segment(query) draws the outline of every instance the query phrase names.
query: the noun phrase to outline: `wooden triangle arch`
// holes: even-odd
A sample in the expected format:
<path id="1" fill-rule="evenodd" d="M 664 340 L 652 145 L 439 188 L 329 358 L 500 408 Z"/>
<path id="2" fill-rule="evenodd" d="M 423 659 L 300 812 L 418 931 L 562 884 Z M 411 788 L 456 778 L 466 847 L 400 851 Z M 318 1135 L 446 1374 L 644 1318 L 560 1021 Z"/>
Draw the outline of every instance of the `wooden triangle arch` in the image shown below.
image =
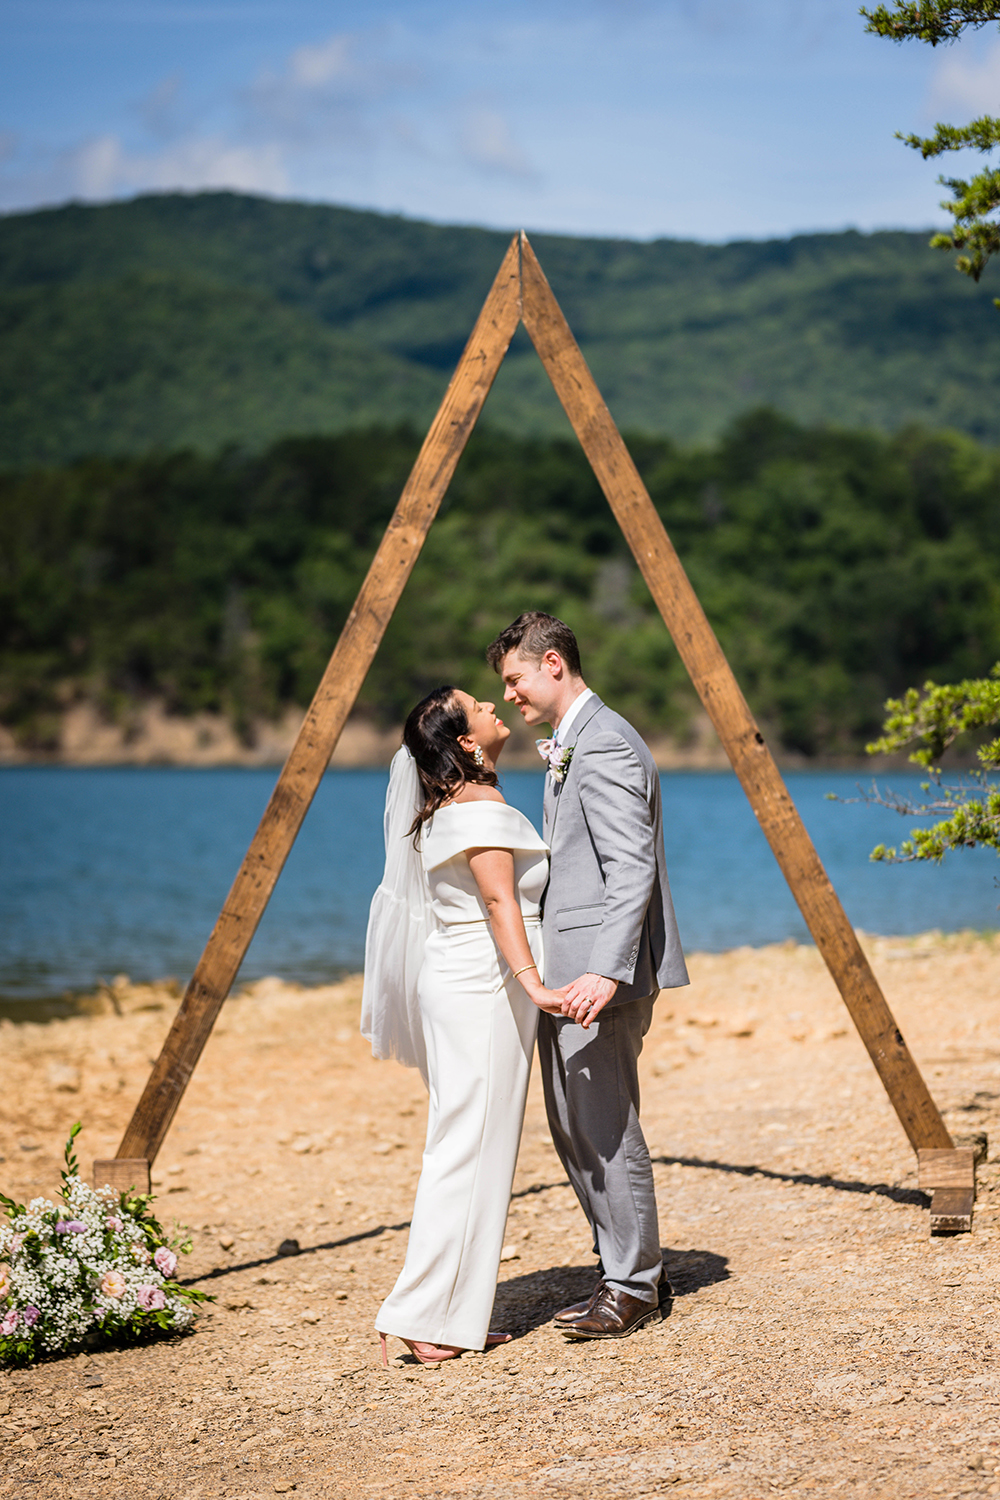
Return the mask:
<path id="1" fill-rule="evenodd" d="M 252 841 L 114 1160 L 95 1164 L 96 1180 L 142 1186 L 230 989 L 519 322 L 523 321 L 630 547 L 668 629 L 914 1149 L 941 1160 L 939 1184 L 922 1169 L 922 1187 L 963 1187 L 966 1157 L 971 1178 L 971 1152 L 956 1151 L 936 1106 L 910 1053 L 697 597 L 524 233 L 512 240 Z"/>

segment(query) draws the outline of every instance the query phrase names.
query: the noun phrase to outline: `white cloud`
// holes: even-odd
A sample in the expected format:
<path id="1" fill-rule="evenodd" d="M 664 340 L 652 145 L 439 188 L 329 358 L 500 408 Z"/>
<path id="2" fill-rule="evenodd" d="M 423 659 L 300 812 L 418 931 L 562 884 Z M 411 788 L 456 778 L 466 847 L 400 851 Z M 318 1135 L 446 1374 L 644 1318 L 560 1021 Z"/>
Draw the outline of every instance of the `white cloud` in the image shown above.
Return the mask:
<path id="1" fill-rule="evenodd" d="M 181 90 L 181 79 L 179 74 L 175 73 L 163 79 L 138 102 L 136 109 L 139 116 L 148 131 L 155 136 L 164 139 L 177 133 L 178 123 L 177 109 Z"/>
<path id="2" fill-rule="evenodd" d="M 329 171 L 347 162 L 352 169 L 396 135 L 397 118 L 386 114 L 384 103 L 415 77 L 412 63 L 395 55 L 382 31 L 357 36 L 343 32 L 291 49 L 274 69 L 262 72 L 243 89 L 203 101 L 197 110 L 184 102 L 181 75 L 169 74 L 129 107 L 129 114 L 143 125 L 141 132 L 110 128 L 58 151 L 24 148 L 22 142 L 0 143 L 0 207 L 56 201 L 70 197 L 96 201 L 134 192 L 226 188 L 238 191 L 290 194 L 316 159 L 324 160 Z M 214 116 L 210 126 L 195 117 Z"/>
<path id="3" fill-rule="evenodd" d="M 68 198 L 102 201 L 133 192 L 150 191 L 225 189 L 281 195 L 290 192 L 289 178 L 282 150 L 273 143 L 256 146 L 235 144 L 220 137 L 191 138 L 174 142 L 159 151 L 147 153 L 128 151 L 118 136 L 105 133 L 59 155 L 54 161 L 7 173 L 0 198 L 6 206 L 60 201 Z"/>
<path id="4" fill-rule="evenodd" d="M 114 135 L 104 135 L 85 143 L 67 154 L 64 160 L 73 196 L 88 199 L 99 199 L 111 197 L 121 188 L 126 159 L 120 140 Z"/>
<path id="5" fill-rule="evenodd" d="M 282 148 L 273 142 L 256 145 L 235 144 L 218 136 L 177 142 L 158 155 L 149 157 L 137 156 L 126 159 L 126 169 L 131 179 L 129 186 L 138 189 L 147 185 L 163 189 L 179 188 L 190 189 L 228 188 L 239 191 L 281 194 L 291 190 Z"/>
<path id="6" fill-rule="evenodd" d="M 536 175 L 527 157 L 516 141 L 506 118 L 495 108 L 479 107 L 468 111 L 463 122 L 460 141 L 462 155 L 472 165 L 482 170 L 523 178 L 530 178 Z"/>
<path id="7" fill-rule="evenodd" d="M 934 115 L 952 111 L 973 115 L 985 113 L 1000 115 L 1000 42 L 992 41 L 988 46 L 964 49 L 952 48 L 945 51 L 932 78 L 930 102 Z"/>
<path id="8" fill-rule="evenodd" d="M 292 52 L 288 62 L 287 74 L 291 82 L 306 88 L 317 88 L 350 78 L 354 72 L 350 38 L 345 34 L 331 36 L 323 43 L 302 46 Z"/>
<path id="9" fill-rule="evenodd" d="M 294 148 L 325 143 L 360 133 L 361 124 L 356 97 L 359 91 L 358 71 L 352 59 L 351 38 L 339 34 L 318 45 L 300 47 L 290 54 L 280 71 L 263 71 L 240 95 L 244 116 L 237 128 L 240 135 L 253 139 L 280 140 Z"/>
<path id="10" fill-rule="evenodd" d="M 410 58 L 399 59 L 385 31 L 377 28 L 367 33 L 334 33 L 321 42 L 299 46 L 288 55 L 280 69 L 263 71 L 240 95 L 246 114 L 240 129 L 250 136 L 270 135 L 299 145 L 337 140 L 356 140 L 372 129 L 371 114 L 423 77 Z"/>

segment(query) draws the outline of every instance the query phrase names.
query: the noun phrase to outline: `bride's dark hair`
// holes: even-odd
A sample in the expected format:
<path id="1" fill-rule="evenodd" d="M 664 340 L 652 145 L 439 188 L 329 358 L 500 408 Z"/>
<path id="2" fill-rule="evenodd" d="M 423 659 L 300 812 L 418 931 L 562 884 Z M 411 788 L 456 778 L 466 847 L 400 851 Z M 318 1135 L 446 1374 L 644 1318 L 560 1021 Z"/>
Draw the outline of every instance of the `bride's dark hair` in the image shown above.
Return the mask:
<path id="1" fill-rule="evenodd" d="M 495 771 L 486 766 L 479 766 L 472 755 L 459 744 L 459 737 L 469 733 L 468 718 L 453 686 L 442 686 L 432 692 L 412 710 L 405 723 L 403 741 L 413 756 L 424 795 L 424 805 L 411 830 L 414 835 L 425 822 L 467 782 L 497 787 L 499 779 Z"/>

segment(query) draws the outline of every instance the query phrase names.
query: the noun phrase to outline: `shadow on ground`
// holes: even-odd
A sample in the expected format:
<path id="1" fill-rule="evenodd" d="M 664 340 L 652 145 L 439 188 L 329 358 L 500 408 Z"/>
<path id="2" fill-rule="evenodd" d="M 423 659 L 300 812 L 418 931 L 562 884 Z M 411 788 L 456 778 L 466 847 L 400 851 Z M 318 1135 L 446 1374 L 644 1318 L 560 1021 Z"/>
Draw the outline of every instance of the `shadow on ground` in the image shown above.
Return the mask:
<path id="1" fill-rule="evenodd" d="M 651 1158 L 654 1165 L 667 1166 L 678 1165 L 766 1180 L 792 1183 L 800 1185 L 828 1187 L 836 1191 L 860 1194 L 870 1194 L 888 1198 L 897 1203 L 925 1207 L 930 1203 L 929 1195 L 917 1190 L 884 1183 L 875 1183 L 835 1178 L 828 1174 L 814 1175 L 803 1172 L 783 1172 L 750 1164 L 737 1164 L 695 1157 L 661 1155 Z"/>
<path id="2" fill-rule="evenodd" d="M 689 1295 L 702 1289 L 729 1279 L 728 1258 L 713 1251 L 694 1249 L 683 1251 L 674 1251 L 667 1247 L 663 1251 L 663 1257 L 669 1279 L 677 1296 Z"/>
<path id="3" fill-rule="evenodd" d="M 494 1325 L 498 1328 L 519 1335 L 524 1335 L 549 1322 L 557 1311 L 590 1295 L 595 1285 L 596 1268 L 591 1264 L 547 1268 L 511 1278 L 499 1284 L 494 1307 Z M 678 1296 L 688 1295 L 702 1288 L 728 1279 L 727 1258 L 714 1252 L 696 1249 L 675 1252 L 667 1246 L 662 1252 L 670 1281 Z"/>
<path id="4" fill-rule="evenodd" d="M 654 1165 L 668 1166 L 678 1165 L 750 1178 L 826 1187 L 835 1191 L 880 1196 L 900 1204 L 928 1207 L 930 1196 L 917 1190 L 884 1183 L 873 1183 L 798 1172 L 783 1172 L 751 1164 L 740 1164 L 688 1156 L 660 1155 L 652 1158 Z M 548 1309 L 533 1320 L 516 1324 L 524 1332 L 545 1322 L 561 1307 L 579 1300 L 592 1289 L 595 1275 L 593 1267 L 561 1267 L 535 1273 L 525 1278 L 514 1278 L 502 1286 L 516 1289 L 522 1281 L 531 1282 L 534 1300 Z M 680 1293 L 727 1278 L 725 1259 L 710 1252 L 665 1252 L 671 1279 Z M 336 1250 L 379 1237 L 386 1232 L 400 1232 L 409 1227 L 409 1220 L 390 1225 L 384 1224 L 342 1238 L 300 1247 L 296 1254 L 306 1256 L 322 1251 Z M 272 1255 L 216 1267 L 200 1276 L 183 1279 L 183 1285 L 198 1284 L 243 1271 L 267 1267 L 287 1257 L 276 1252 Z M 716 1263 L 715 1269 L 696 1284 L 686 1285 L 687 1262 L 698 1255 Z M 530 1185 L 511 1195 L 513 1199 L 527 1198 L 570 1185 L 565 1180 Z"/>

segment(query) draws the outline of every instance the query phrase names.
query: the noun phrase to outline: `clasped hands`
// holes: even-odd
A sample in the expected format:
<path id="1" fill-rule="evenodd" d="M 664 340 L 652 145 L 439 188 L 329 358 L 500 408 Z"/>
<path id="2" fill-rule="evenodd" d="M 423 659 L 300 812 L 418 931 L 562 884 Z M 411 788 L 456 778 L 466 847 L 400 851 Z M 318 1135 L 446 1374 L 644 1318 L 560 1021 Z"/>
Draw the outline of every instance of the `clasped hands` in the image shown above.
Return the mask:
<path id="1" fill-rule="evenodd" d="M 558 989 L 548 990 L 545 1001 L 535 1000 L 540 1008 L 552 1014 L 562 1014 L 587 1029 L 615 994 L 619 982 L 594 973 L 585 973 L 571 983 Z"/>

